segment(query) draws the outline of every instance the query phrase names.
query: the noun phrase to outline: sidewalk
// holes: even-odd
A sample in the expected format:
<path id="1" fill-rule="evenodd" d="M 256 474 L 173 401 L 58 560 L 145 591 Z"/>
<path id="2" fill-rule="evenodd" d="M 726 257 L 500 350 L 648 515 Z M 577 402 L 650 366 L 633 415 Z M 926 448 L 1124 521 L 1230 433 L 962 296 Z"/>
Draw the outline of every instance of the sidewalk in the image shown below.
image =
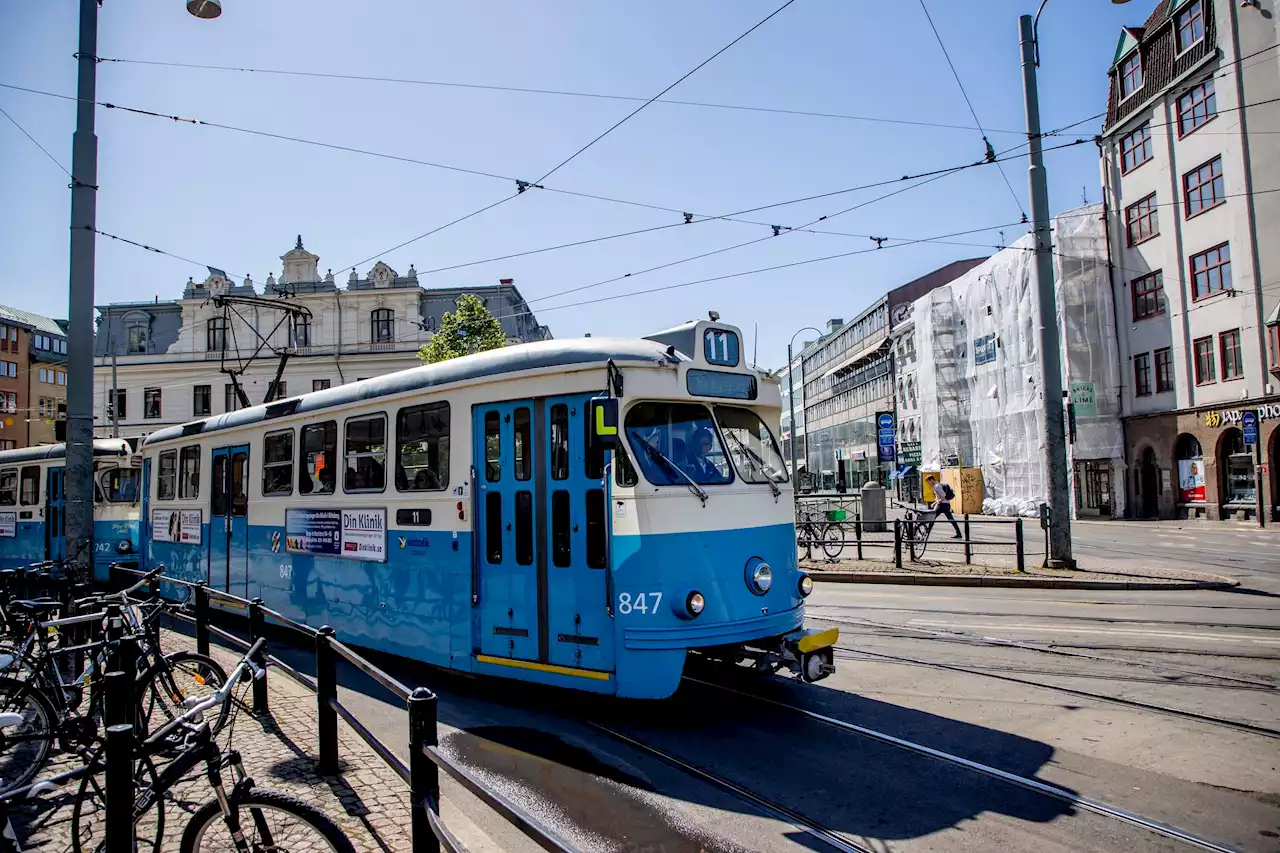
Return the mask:
<path id="1" fill-rule="evenodd" d="M 397 853 L 410 850 L 408 786 L 343 722 L 338 725 L 343 772 L 337 776 L 318 776 L 314 759 L 316 706 L 314 695 L 277 669 L 269 669 L 270 715 L 262 719 L 254 718 L 247 708 L 240 708 L 217 739 L 222 746 L 228 743 L 241 752 L 245 767 L 258 786 L 292 794 L 323 811 L 345 831 L 358 853 Z M 25 804 L 12 815 L 23 850 L 60 853 L 71 850 L 71 820 L 77 782 Z M 177 850 L 188 814 L 214 797 L 201 766 L 166 796 L 164 835 L 160 850 Z M 40 778 L 76 768 L 81 761 L 71 754 L 59 754 Z M 178 633 L 164 632 L 165 651 L 195 650 L 194 640 Z M 216 646 L 210 651 L 229 671 L 239 657 Z M 154 825 L 139 827 L 139 839 L 154 841 Z M 102 824 L 100 812 L 95 817 L 95 841 L 101 841 Z"/>

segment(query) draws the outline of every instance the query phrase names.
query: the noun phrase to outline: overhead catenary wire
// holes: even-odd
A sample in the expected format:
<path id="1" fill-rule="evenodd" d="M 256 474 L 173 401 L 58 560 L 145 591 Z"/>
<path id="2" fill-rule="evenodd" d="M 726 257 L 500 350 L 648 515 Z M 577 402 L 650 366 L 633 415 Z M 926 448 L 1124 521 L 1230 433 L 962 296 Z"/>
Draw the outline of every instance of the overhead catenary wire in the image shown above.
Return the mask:
<path id="1" fill-rule="evenodd" d="M 15 119 L 6 111 L 0 106 L 0 114 L 2 114 L 33 144 L 55 165 L 74 182 L 74 178 L 71 172 L 38 141 Z"/>
<path id="2" fill-rule="evenodd" d="M 988 157 L 994 161 L 995 157 L 987 132 L 983 128 L 972 102 L 950 57 L 944 42 L 932 18 L 925 0 L 919 0 L 920 5 L 958 87 L 979 131 L 982 135 L 982 139 Z M 997 164 L 1000 175 L 1024 220 L 1026 219 L 1026 212 L 1003 167 Z"/>

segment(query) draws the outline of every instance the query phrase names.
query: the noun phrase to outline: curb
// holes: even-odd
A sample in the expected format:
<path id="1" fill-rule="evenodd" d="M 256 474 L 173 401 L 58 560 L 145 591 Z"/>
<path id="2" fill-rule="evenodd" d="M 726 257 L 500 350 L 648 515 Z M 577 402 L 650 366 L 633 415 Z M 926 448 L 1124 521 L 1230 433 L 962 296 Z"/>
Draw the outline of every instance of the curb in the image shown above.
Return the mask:
<path id="1" fill-rule="evenodd" d="M 1023 577 L 1004 575 L 941 575 L 888 572 L 822 571 L 809 573 L 815 582 L 922 585 L 933 586 L 1050 589 L 1160 590 L 1222 590 L 1239 586 L 1239 582 L 1227 579 L 1211 581 L 1178 580 L 1162 581 L 1109 581 L 1037 576 Z"/>

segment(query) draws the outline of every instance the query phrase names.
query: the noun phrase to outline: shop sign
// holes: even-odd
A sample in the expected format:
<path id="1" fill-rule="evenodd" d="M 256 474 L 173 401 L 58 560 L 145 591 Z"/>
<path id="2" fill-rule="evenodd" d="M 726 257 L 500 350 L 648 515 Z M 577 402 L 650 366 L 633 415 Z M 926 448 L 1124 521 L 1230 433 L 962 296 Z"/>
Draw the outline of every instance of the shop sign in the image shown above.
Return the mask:
<path id="1" fill-rule="evenodd" d="M 1257 420 L 1264 420 L 1276 418 L 1280 418 L 1280 404 L 1264 404 L 1259 406 L 1254 410 L 1213 410 L 1205 413 L 1205 425 L 1209 427 L 1218 427 L 1230 425 L 1240 425 L 1246 413 L 1256 411 Z"/>
<path id="2" fill-rule="evenodd" d="M 908 465 L 919 465 L 922 459 L 921 442 L 903 442 L 899 444 L 899 461 Z"/>
<path id="3" fill-rule="evenodd" d="M 1083 382 L 1071 381 L 1070 386 L 1070 401 L 1073 405 L 1076 417 L 1095 417 L 1097 414 L 1095 384 L 1091 382 Z"/>

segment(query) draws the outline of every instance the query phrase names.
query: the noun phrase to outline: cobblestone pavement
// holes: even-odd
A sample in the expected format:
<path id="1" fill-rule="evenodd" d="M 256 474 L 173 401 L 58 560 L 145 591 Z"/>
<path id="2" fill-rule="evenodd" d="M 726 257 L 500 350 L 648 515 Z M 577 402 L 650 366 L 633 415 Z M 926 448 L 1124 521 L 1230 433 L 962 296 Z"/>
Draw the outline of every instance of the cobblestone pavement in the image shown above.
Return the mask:
<path id="1" fill-rule="evenodd" d="M 315 751 L 316 709 L 314 695 L 281 671 L 269 668 L 270 715 L 258 720 L 245 705 L 238 709 L 217 740 L 224 747 L 228 742 L 241 752 L 246 769 L 258 787 L 290 794 L 322 810 L 343 829 L 359 853 L 385 853 L 410 850 L 408 786 L 345 724 L 339 723 L 341 772 L 339 776 L 323 776 L 316 773 Z M 72 849 L 73 808 L 78 785 L 73 783 L 27 803 L 12 816 L 23 850 L 41 853 L 61 853 Z M 201 766 L 170 792 L 165 801 L 163 837 L 157 846 L 154 812 L 138 826 L 139 850 L 145 852 L 177 850 L 189 815 L 214 797 Z M 80 832 L 90 832 L 95 843 L 102 839 L 101 810 L 80 816 Z M 80 767 L 81 761 L 73 755 L 59 753 L 43 777 Z M 194 649 L 194 640 L 177 633 L 164 633 L 165 650 Z M 238 657 L 216 646 L 211 653 L 230 671 Z"/>

